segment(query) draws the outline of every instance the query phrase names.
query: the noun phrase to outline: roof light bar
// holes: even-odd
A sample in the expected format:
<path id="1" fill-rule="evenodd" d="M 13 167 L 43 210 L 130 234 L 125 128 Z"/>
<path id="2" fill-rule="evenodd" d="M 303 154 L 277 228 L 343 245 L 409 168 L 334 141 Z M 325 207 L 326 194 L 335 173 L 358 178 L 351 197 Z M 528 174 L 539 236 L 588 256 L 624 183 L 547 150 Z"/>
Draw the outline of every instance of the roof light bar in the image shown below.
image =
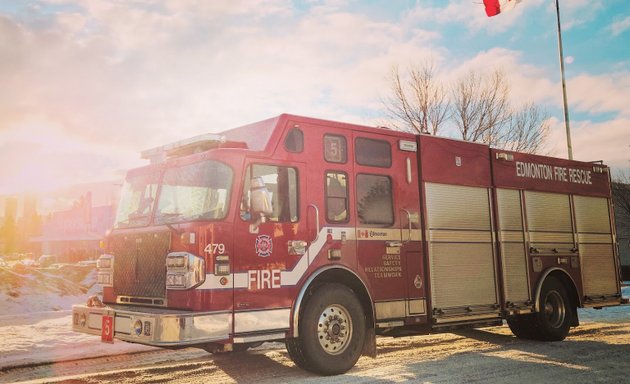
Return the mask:
<path id="1" fill-rule="evenodd" d="M 183 156 L 205 151 L 214 148 L 219 147 L 227 141 L 225 136 L 210 133 L 196 136 L 157 147 L 145 150 L 141 152 L 141 158 L 150 160 L 151 164 L 164 162 L 167 158 Z"/>

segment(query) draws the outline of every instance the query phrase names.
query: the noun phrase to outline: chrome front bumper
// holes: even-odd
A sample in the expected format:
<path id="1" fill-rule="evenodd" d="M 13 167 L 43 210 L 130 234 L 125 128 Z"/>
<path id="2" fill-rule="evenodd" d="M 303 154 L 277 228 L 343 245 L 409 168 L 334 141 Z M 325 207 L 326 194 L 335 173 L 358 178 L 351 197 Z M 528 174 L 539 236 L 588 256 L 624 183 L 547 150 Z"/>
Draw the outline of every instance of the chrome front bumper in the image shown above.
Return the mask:
<path id="1" fill-rule="evenodd" d="M 229 312 L 207 312 L 201 313 L 157 308 L 135 307 L 116 305 L 112 305 L 101 307 L 89 307 L 85 305 L 73 305 L 72 331 L 97 335 L 101 335 L 103 316 L 112 316 L 114 326 L 114 338 L 125 341 L 163 347 L 183 346 L 223 341 L 227 341 L 232 327 L 232 317 Z M 142 324 L 140 328 L 136 327 L 138 323 Z"/>

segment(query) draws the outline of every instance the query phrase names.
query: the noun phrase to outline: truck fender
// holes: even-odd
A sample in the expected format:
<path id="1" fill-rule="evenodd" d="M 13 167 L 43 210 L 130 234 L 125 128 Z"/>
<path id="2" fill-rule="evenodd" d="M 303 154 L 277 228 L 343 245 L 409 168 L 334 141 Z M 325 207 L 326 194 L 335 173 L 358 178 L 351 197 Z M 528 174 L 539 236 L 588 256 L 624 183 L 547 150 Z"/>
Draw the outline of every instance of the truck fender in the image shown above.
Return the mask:
<path id="1" fill-rule="evenodd" d="M 371 313 L 367 313 L 365 314 L 371 317 L 368 320 L 368 330 L 374 323 L 375 315 L 373 301 L 367 288 L 363 282 L 354 271 L 340 265 L 329 265 L 319 269 L 309 276 L 302 286 L 297 296 L 293 306 L 292 317 L 291 321 L 292 327 L 291 337 L 299 337 L 299 316 L 302 304 L 309 289 L 318 278 L 322 278 L 328 273 L 336 271 L 352 274 L 356 280 L 360 285 L 364 292 L 363 293 L 368 297 L 370 305 L 369 306 Z M 362 297 L 358 297 L 360 301 Z"/>
<path id="2" fill-rule="evenodd" d="M 560 273 L 571 282 L 572 286 L 566 288 L 572 290 L 568 292 L 570 296 L 573 296 L 571 291 L 577 292 L 577 286 L 575 282 L 571 276 L 564 270 L 557 267 L 553 267 L 546 270 L 539 279 L 537 285 L 535 293 L 535 305 L 534 307 L 536 312 L 540 312 L 540 294 L 544 283 L 548 276 L 554 273 Z M 579 295 L 577 295 L 577 305 L 580 306 L 582 305 Z"/>

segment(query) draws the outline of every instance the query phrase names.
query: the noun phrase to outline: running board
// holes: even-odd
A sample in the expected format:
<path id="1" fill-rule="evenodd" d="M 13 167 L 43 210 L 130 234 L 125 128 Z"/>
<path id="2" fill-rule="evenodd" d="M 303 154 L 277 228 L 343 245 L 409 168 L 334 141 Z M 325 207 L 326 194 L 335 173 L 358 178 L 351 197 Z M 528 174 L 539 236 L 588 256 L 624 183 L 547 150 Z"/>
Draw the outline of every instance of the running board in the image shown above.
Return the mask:
<path id="1" fill-rule="evenodd" d="M 246 343 L 262 342 L 269 341 L 284 340 L 286 337 L 286 332 L 285 331 L 281 332 L 261 334 L 251 334 L 237 335 L 233 337 L 233 341 L 235 344 Z"/>

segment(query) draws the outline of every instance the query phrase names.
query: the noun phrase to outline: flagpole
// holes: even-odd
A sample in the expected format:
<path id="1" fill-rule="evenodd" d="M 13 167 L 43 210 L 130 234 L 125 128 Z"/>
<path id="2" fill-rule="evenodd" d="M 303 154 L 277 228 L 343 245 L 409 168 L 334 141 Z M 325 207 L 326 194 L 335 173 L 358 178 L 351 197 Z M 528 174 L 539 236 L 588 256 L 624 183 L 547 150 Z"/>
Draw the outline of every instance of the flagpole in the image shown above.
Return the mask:
<path id="1" fill-rule="evenodd" d="M 557 15 L 557 21 L 558 43 L 560 66 L 561 72 L 562 86 L 563 98 L 564 116 L 566 132 L 568 155 L 568 157 L 571 161 L 573 158 L 572 147 L 570 130 L 569 117 L 566 87 L 565 74 L 563 52 L 562 44 L 561 27 L 560 21 L 559 0 L 555 0 L 556 9 Z"/>

